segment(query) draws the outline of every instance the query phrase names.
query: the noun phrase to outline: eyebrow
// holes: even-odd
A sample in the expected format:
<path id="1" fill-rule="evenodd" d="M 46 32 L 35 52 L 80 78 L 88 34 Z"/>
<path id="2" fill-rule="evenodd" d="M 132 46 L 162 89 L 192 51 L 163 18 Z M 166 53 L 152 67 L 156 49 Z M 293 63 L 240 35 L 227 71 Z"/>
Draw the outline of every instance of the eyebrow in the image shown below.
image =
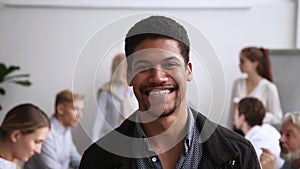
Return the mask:
<path id="1" fill-rule="evenodd" d="M 284 133 L 292 133 L 290 132 L 294 133 L 293 129 L 290 129 L 290 128 L 286 130 L 285 131 Z M 283 133 L 284 132 L 282 131 L 279 133 Z"/>
<path id="2" fill-rule="evenodd" d="M 173 60 L 180 61 L 177 57 L 173 56 L 171 56 L 162 60 L 164 61 L 162 62 L 172 61 Z M 134 66 L 138 64 L 146 64 L 150 63 L 146 60 L 140 60 L 136 61 L 133 65 Z"/>
<path id="3" fill-rule="evenodd" d="M 172 56 L 170 57 L 169 57 L 163 60 L 163 61 L 167 61 L 174 60 L 180 61 L 177 57 L 173 56 Z"/>
<path id="4" fill-rule="evenodd" d="M 144 60 L 140 60 L 136 61 L 133 65 L 134 66 L 138 64 L 148 63 L 148 61 Z"/>

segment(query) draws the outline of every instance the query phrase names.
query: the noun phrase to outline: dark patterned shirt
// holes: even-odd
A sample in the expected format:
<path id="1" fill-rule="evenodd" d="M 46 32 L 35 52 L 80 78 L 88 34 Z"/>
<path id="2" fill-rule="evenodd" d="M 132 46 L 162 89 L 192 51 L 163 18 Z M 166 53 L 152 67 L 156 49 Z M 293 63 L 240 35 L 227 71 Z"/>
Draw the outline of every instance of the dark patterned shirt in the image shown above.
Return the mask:
<path id="1" fill-rule="evenodd" d="M 181 154 L 178 161 L 177 160 L 176 168 L 174 169 L 193 169 L 198 168 L 199 165 L 202 158 L 202 149 L 199 138 L 200 138 L 199 130 L 196 125 L 195 118 L 191 112 L 191 111 L 188 107 L 189 116 L 188 114 L 187 134 L 185 138 L 184 146 L 184 150 Z M 136 137 L 143 138 L 144 141 L 138 143 L 138 145 L 134 145 L 134 149 L 138 151 L 143 151 L 144 158 L 138 158 L 137 161 L 137 168 L 140 169 L 163 169 L 162 164 L 157 154 L 149 148 L 149 142 L 144 132 L 140 123 L 136 123 Z M 137 118 L 139 118 L 138 113 L 137 114 Z"/>

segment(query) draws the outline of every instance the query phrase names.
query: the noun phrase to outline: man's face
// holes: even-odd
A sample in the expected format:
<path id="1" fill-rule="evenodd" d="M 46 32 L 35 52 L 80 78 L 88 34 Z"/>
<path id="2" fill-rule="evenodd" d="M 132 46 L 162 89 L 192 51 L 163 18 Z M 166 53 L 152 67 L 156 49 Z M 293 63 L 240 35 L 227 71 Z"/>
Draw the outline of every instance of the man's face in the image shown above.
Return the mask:
<path id="1" fill-rule="evenodd" d="M 234 110 L 234 124 L 237 129 L 241 129 L 242 127 L 242 125 L 244 121 L 243 118 L 244 120 L 244 115 L 239 115 L 238 105 L 235 105 L 236 108 Z"/>
<path id="2" fill-rule="evenodd" d="M 61 104 L 60 111 L 62 112 L 62 116 L 63 125 L 66 127 L 74 127 L 78 125 L 79 120 L 82 116 L 83 111 L 84 107 L 84 101 L 82 100 L 74 100 L 73 102 Z"/>
<path id="3" fill-rule="evenodd" d="M 192 67 L 191 63 L 185 64 L 184 59 L 180 52 L 178 42 L 172 39 L 164 38 L 158 38 L 154 39 L 147 39 L 141 42 L 135 49 L 135 52 L 132 56 L 131 68 L 128 72 L 128 76 L 130 84 L 133 88 L 139 104 L 139 109 L 141 112 L 146 111 L 153 117 L 165 117 L 173 113 L 181 105 L 186 103 L 185 97 L 186 93 L 186 82 L 192 80 Z"/>
<path id="4" fill-rule="evenodd" d="M 291 161 L 295 160 L 300 158 L 300 127 L 294 125 L 290 120 L 283 123 L 281 129 L 281 137 L 279 140 L 281 149 L 281 153 L 280 154 L 283 159 Z"/>

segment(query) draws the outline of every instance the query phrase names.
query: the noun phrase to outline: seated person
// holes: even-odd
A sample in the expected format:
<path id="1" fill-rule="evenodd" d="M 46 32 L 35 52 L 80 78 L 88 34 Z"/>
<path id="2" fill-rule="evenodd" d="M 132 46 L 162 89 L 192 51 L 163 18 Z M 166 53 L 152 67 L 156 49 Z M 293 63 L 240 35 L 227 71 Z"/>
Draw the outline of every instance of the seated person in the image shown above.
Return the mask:
<path id="1" fill-rule="evenodd" d="M 84 105 L 84 97 L 82 94 L 74 93 L 69 90 L 65 90 L 60 92 L 56 95 L 55 108 L 55 113 L 51 120 L 51 126 L 52 128 L 42 148 L 41 154 L 33 156 L 24 166 L 24 169 L 69 169 L 69 167 L 78 168 L 80 163 L 81 157 L 74 144 L 72 139 L 71 128 L 77 126 L 80 118 L 81 118 Z"/>
<path id="2" fill-rule="evenodd" d="M 285 114 L 281 128 L 281 136 L 279 140 L 279 144 L 281 149 L 280 155 L 285 161 L 281 169 L 299 169 L 300 167 L 300 112 L 290 112 Z M 263 152 L 260 158 L 262 169 L 275 169 L 275 155 L 268 149 L 263 149 Z"/>
<path id="3" fill-rule="evenodd" d="M 18 167 L 15 162 L 18 160 L 25 162 L 33 155 L 41 152 L 41 147 L 49 132 L 50 128 L 50 122 L 46 114 L 40 109 L 34 105 L 30 104 L 21 104 L 11 109 L 6 115 L 0 127 L 0 169 L 15 169 Z"/>
<path id="4" fill-rule="evenodd" d="M 269 124 L 263 122 L 264 116 L 265 118 L 266 111 L 261 101 L 256 98 L 249 97 L 243 99 L 239 102 L 237 111 L 235 113 L 234 120 L 235 126 L 239 129 L 245 134 L 245 138 L 249 140 L 253 145 L 258 157 L 260 156 L 262 152 L 261 148 L 267 148 L 271 150 L 276 156 L 276 167 L 279 168 L 283 165 L 283 160 L 279 156 L 280 152 L 280 148 L 278 142 L 280 135 L 276 128 Z"/>

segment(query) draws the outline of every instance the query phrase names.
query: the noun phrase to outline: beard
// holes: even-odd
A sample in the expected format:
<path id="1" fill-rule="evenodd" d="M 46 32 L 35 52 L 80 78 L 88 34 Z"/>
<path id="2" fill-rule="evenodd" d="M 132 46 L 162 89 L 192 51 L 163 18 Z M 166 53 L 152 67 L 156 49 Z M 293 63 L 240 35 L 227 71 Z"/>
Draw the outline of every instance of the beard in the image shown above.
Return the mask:
<path id="1" fill-rule="evenodd" d="M 177 103 L 174 103 L 171 108 L 170 108 L 168 112 L 167 111 L 166 113 L 164 109 L 166 108 L 162 108 L 162 113 L 158 114 L 152 111 L 151 108 L 148 110 L 146 111 L 154 118 L 161 118 L 166 117 L 174 113 L 175 110 L 177 106 L 176 107 Z M 146 106 L 145 107 L 146 109 Z"/>
<path id="2" fill-rule="evenodd" d="M 161 118 L 166 117 L 174 113 L 179 104 L 180 100 L 178 94 L 178 92 L 175 97 L 174 102 L 172 105 L 168 106 L 167 103 L 164 105 L 160 105 L 155 107 L 151 107 L 156 105 L 153 104 L 152 106 L 150 102 L 150 105 L 143 105 L 145 112 L 146 112 L 151 116 L 154 118 Z"/>
<path id="3" fill-rule="evenodd" d="M 147 93 L 145 94 L 148 95 L 148 98 L 141 98 L 144 99 L 140 102 L 145 103 L 139 106 L 143 107 L 144 113 L 148 113 L 151 117 L 156 119 L 166 117 L 174 113 L 177 108 L 179 105 L 182 99 L 180 94 L 178 93 L 180 92 L 178 84 L 174 83 L 175 84 L 161 84 L 159 85 L 153 84 L 146 86 L 141 86 L 140 90 L 142 94 L 143 93 Z M 151 91 L 152 93 L 152 88 L 166 88 L 171 91 L 167 95 L 173 94 L 175 93 L 175 97 L 169 100 L 156 100 L 156 98 L 151 98 L 150 93 Z"/>
<path id="4" fill-rule="evenodd" d="M 280 146 L 283 146 L 288 149 L 288 152 L 287 153 L 283 153 L 281 150 L 280 155 L 280 157 L 285 160 L 289 161 L 293 161 L 300 158 L 300 149 L 295 150 L 297 151 L 292 152 L 290 151 L 287 145 L 283 144 Z"/>

